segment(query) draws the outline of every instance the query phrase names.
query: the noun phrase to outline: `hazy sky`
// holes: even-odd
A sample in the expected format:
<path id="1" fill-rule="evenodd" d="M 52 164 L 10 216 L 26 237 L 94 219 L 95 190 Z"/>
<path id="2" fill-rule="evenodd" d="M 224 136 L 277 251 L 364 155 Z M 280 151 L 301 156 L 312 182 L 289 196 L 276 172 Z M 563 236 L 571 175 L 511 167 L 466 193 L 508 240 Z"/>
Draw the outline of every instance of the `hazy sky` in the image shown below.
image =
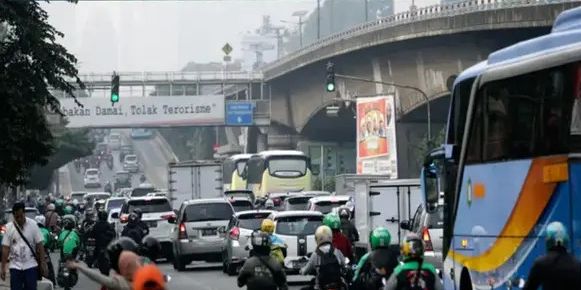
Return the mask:
<path id="1" fill-rule="evenodd" d="M 228 41 L 234 47 L 233 58 L 242 56 L 239 43 L 244 33 L 258 28 L 262 21 L 262 15 L 271 15 L 272 22 L 276 25 L 291 25 L 281 23 L 281 20 L 296 21 L 291 15 L 294 11 L 303 10 L 313 11 L 316 6 L 316 0 L 262 0 L 246 1 L 242 0 L 206 1 L 111 1 L 88 2 L 82 0 L 76 5 L 58 1 L 43 5 L 49 14 L 49 22 L 66 35 L 60 42 L 79 58 L 81 72 L 140 71 L 170 71 L 179 70 L 189 61 L 207 62 L 212 61 L 220 61 L 222 57 L 221 47 Z M 411 0 L 395 0 L 396 12 L 404 10 L 411 4 Z M 436 4 L 438 0 L 415 0 L 418 6 Z"/>

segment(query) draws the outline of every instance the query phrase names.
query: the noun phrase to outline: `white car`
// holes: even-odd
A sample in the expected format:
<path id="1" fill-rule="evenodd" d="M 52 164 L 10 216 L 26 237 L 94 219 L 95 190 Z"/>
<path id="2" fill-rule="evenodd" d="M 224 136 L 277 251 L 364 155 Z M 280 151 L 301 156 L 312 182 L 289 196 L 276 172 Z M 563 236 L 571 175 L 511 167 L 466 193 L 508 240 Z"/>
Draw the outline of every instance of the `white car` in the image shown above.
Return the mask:
<path id="1" fill-rule="evenodd" d="M 129 214 L 137 209 L 140 209 L 143 215 L 141 220 L 148 225 L 150 231 L 149 235 L 157 239 L 160 243 L 162 247 L 162 251 L 167 258 L 171 258 L 172 252 L 173 252 L 170 237 L 171 230 L 176 226 L 171 222 L 175 223 L 176 215 L 172 208 L 171 204 L 167 198 L 161 197 L 136 197 L 129 200 L 123 205 L 119 214 L 119 219 L 118 234 L 120 235 L 124 227 L 128 221 Z"/>
<path id="2" fill-rule="evenodd" d="M 90 168 L 85 171 L 84 180 L 84 187 L 86 188 L 93 187 L 97 188 L 101 187 L 101 182 L 100 178 L 101 174 L 99 170 L 99 169 L 94 168 Z"/>
<path id="3" fill-rule="evenodd" d="M 123 197 L 110 197 L 112 198 L 108 198 L 105 203 L 105 209 L 108 213 L 109 212 L 114 209 L 120 208 L 127 202 L 127 198 Z"/>
<path id="4" fill-rule="evenodd" d="M 286 211 L 282 212 L 274 212 L 268 218 L 274 220 L 275 228 L 274 234 L 283 240 L 287 247 L 287 256 L 284 261 L 285 272 L 296 273 L 305 265 L 309 255 L 315 251 L 317 247 L 315 239 L 315 231 L 322 224 L 323 214 L 316 211 Z"/>
<path id="5" fill-rule="evenodd" d="M 122 141 L 121 138 L 121 134 L 117 133 L 111 133 L 108 138 L 108 144 L 110 149 L 113 150 L 119 150 L 121 146 Z"/>
<path id="6" fill-rule="evenodd" d="M 140 167 L 140 165 L 137 156 L 133 154 L 131 154 L 125 156 L 123 162 L 123 169 L 132 173 L 135 173 L 139 171 Z"/>
<path id="7" fill-rule="evenodd" d="M 70 200 L 73 201 L 73 200 L 77 200 L 78 203 L 83 203 L 84 201 L 84 197 L 87 193 L 88 192 L 75 191 L 77 192 L 72 192 L 70 195 Z"/>
<path id="8" fill-rule="evenodd" d="M 317 211 L 326 214 L 332 212 L 334 208 L 340 207 L 346 205 L 350 200 L 351 202 L 351 197 L 346 195 L 333 195 L 329 196 L 321 196 L 312 198 L 309 200 L 307 208 L 311 211 Z"/>

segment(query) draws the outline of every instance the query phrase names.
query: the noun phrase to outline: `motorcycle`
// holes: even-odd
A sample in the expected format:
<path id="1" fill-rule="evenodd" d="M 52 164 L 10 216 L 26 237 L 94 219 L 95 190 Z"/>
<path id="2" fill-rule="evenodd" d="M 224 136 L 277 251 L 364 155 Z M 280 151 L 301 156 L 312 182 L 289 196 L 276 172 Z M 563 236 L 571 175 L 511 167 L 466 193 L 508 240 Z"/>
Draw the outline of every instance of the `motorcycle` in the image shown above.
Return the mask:
<path id="1" fill-rule="evenodd" d="M 77 284 L 78 280 L 78 274 L 76 270 L 70 270 L 70 269 L 66 267 L 66 263 L 68 260 L 72 260 L 72 258 L 68 257 L 64 257 L 60 259 L 59 264 L 57 279 L 57 283 L 61 288 L 62 286 L 65 290 L 69 290 L 71 289 Z"/>
<path id="2" fill-rule="evenodd" d="M 95 251 L 96 247 L 96 240 L 93 238 L 87 238 L 85 245 L 84 256 L 84 260 L 87 265 L 92 268 L 94 264 Z"/>

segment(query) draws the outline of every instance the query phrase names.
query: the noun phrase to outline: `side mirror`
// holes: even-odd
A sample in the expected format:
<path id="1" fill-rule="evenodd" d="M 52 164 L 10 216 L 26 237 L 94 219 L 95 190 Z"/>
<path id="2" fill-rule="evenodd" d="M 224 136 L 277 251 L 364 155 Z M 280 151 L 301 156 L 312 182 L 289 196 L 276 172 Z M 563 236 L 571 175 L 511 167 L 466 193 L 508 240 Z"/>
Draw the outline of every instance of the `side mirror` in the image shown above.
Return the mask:
<path id="1" fill-rule="evenodd" d="M 421 192 L 422 192 L 424 201 L 427 205 L 428 212 L 430 212 L 429 210 L 435 208 L 430 205 L 437 205 L 440 199 L 440 181 L 439 174 L 442 168 L 446 155 L 445 151 L 445 147 L 441 147 L 433 150 L 427 155 L 424 161 L 424 164 L 421 170 L 420 180 L 421 184 Z"/>
<path id="2" fill-rule="evenodd" d="M 120 213 L 116 212 L 112 214 L 111 217 L 111 218 L 115 219 L 119 219 L 119 214 Z"/>
<path id="3" fill-rule="evenodd" d="M 400 228 L 404 230 L 411 230 L 411 226 L 409 221 L 407 220 L 405 220 L 400 222 Z"/>

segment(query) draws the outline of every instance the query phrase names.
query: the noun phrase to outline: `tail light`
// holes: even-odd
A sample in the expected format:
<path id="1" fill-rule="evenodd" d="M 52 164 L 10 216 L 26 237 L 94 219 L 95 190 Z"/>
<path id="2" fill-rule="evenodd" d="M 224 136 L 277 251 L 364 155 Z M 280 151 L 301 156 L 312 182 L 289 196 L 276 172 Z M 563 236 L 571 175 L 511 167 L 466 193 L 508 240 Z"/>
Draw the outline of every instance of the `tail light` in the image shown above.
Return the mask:
<path id="1" fill-rule="evenodd" d="M 280 206 L 280 205 L 282 201 L 282 199 L 277 197 L 278 198 L 274 198 L 273 201 L 274 205 L 276 206 Z"/>
<path id="2" fill-rule="evenodd" d="M 179 226 L 179 228 L 178 239 L 183 240 L 183 239 L 187 239 L 187 236 L 186 227 L 184 223 L 181 223 Z"/>
<path id="3" fill-rule="evenodd" d="M 230 231 L 229 233 L 230 239 L 234 240 L 238 240 L 240 235 L 240 229 L 237 227 L 233 227 Z"/>
<path id="4" fill-rule="evenodd" d="M 5 234 L 6 232 L 6 227 L 7 226 L 4 225 L 0 226 L 0 232 L 1 234 Z"/>
<path id="5" fill-rule="evenodd" d="M 121 214 L 120 221 L 122 223 L 127 223 L 128 221 L 129 215 L 127 214 L 123 214 L 122 216 Z"/>
<path id="6" fill-rule="evenodd" d="M 161 218 L 165 220 L 169 220 L 177 218 L 175 217 L 177 216 L 173 213 L 169 213 L 171 214 L 162 215 Z"/>
<path id="7" fill-rule="evenodd" d="M 425 251 L 433 251 L 433 247 L 431 239 L 428 228 L 424 227 L 422 233 L 422 239 L 424 243 Z"/>

